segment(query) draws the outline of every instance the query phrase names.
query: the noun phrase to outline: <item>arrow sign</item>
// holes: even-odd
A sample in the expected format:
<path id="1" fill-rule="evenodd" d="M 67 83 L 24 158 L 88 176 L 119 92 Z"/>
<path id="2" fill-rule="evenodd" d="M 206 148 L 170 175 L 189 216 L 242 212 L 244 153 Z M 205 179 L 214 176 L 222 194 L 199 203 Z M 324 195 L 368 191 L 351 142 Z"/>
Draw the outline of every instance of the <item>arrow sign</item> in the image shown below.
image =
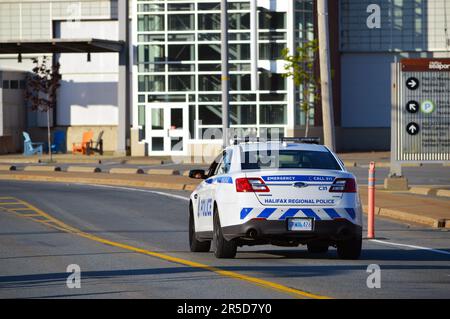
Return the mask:
<path id="1" fill-rule="evenodd" d="M 408 112 L 413 114 L 418 112 L 419 110 L 419 103 L 416 101 L 409 101 L 406 106 L 407 113 Z"/>
<path id="2" fill-rule="evenodd" d="M 414 122 L 410 122 L 406 127 L 407 132 L 408 134 L 413 136 L 418 134 L 420 130 L 420 128 L 418 124 Z"/>
<path id="3" fill-rule="evenodd" d="M 411 90 L 416 90 L 419 86 L 419 80 L 417 78 L 411 77 L 407 79 L 406 84 L 407 88 Z"/>

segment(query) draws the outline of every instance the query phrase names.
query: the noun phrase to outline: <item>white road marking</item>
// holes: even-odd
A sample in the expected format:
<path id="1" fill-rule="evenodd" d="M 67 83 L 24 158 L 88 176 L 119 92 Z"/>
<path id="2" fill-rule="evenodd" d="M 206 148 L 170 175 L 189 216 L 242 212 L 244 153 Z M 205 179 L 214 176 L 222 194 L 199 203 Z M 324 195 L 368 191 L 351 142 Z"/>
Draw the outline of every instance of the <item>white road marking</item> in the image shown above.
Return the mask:
<path id="1" fill-rule="evenodd" d="M 75 184 L 78 185 L 82 185 L 86 186 L 86 185 L 94 187 L 107 188 L 118 189 L 132 191 L 137 191 L 139 192 L 150 193 L 169 197 L 186 201 L 190 201 L 189 197 L 182 196 L 164 192 L 156 191 L 141 189 L 127 187 L 113 186 L 108 185 L 88 184 Z"/>
<path id="2" fill-rule="evenodd" d="M 368 241 L 386 245 L 397 246 L 410 248 L 428 251 L 441 254 L 450 255 L 450 252 L 442 250 L 435 249 L 421 246 L 404 244 L 397 243 L 393 242 L 389 242 L 380 240 L 373 239 Z"/>

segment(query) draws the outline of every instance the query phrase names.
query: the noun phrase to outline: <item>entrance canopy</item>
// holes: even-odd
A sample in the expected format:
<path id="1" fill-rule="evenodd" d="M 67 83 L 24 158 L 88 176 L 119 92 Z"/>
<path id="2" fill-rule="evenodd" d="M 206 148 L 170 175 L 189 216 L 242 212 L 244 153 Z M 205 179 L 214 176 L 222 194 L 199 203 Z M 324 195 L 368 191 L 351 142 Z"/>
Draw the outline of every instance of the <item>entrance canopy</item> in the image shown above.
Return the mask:
<path id="1" fill-rule="evenodd" d="M 118 41 L 90 38 L 86 39 L 57 39 L 35 40 L 28 39 L 11 40 L 0 42 L 0 54 L 16 54 L 20 53 L 24 54 L 31 53 L 79 53 L 120 52 L 124 44 L 124 41 Z"/>

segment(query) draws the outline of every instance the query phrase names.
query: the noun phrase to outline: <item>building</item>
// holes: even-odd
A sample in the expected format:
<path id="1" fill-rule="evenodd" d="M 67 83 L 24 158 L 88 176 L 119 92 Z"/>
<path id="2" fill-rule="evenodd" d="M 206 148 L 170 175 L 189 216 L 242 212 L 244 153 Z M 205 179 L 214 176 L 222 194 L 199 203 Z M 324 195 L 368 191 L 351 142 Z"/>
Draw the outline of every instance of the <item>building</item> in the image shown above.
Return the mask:
<path id="1" fill-rule="evenodd" d="M 220 0 L 129 0 L 130 16 L 130 116 L 128 146 L 132 156 L 202 154 L 208 147 L 214 154 L 221 145 L 221 131 Z M 448 57 L 447 8 L 446 0 L 385 1 L 363 0 L 329 1 L 333 93 L 337 146 L 339 151 L 372 150 L 388 150 L 390 141 L 390 109 L 391 105 L 390 64 L 404 57 Z M 281 76 L 285 72 L 281 52 L 286 47 L 292 52 L 301 42 L 317 38 L 315 0 L 229 0 L 229 12 L 231 125 L 242 135 L 270 135 L 276 132 L 286 136 L 304 136 L 306 120 L 310 125 L 311 136 L 322 136 L 321 103 L 313 103 L 308 115 L 300 110 L 299 103 L 303 98 L 291 80 Z M 90 55 L 77 53 L 54 54 L 61 64 L 62 82 L 53 118 L 55 129 L 67 130 L 67 144 L 81 140 L 81 134 L 90 128 L 97 134 L 103 131 L 105 151 L 116 152 L 122 131 L 119 124 L 118 95 L 118 53 L 94 53 Z M 97 38 L 108 40 L 119 40 L 118 0 L 0 0 L 0 42 L 22 39 L 64 39 Z M 23 55 L 19 64 L 17 54 L 0 54 L 0 67 L 28 72 L 31 68 L 30 58 L 37 55 Z M 381 28 L 368 28 L 367 19 L 372 13 L 367 9 L 374 4 L 380 7 Z M 38 139 L 45 140 L 42 121 L 29 119 L 27 128 Z"/>

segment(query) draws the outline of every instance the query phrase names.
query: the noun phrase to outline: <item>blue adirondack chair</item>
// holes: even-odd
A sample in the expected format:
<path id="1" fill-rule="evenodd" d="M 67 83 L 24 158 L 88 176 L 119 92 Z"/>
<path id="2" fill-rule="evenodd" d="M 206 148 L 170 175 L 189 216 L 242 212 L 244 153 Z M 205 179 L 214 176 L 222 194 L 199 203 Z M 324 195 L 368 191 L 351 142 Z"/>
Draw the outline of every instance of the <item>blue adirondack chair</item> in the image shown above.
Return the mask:
<path id="1" fill-rule="evenodd" d="M 43 151 L 43 147 L 44 143 L 33 143 L 28 133 L 27 132 L 23 132 L 24 142 L 24 151 L 23 155 L 28 156 L 36 154 L 41 155 L 42 155 Z"/>
<path id="2" fill-rule="evenodd" d="M 60 153 L 58 152 L 65 153 L 66 151 L 66 135 L 64 131 L 56 131 L 54 134 L 53 138 L 53 142 L 51 146 L 52 153 Z"/>

